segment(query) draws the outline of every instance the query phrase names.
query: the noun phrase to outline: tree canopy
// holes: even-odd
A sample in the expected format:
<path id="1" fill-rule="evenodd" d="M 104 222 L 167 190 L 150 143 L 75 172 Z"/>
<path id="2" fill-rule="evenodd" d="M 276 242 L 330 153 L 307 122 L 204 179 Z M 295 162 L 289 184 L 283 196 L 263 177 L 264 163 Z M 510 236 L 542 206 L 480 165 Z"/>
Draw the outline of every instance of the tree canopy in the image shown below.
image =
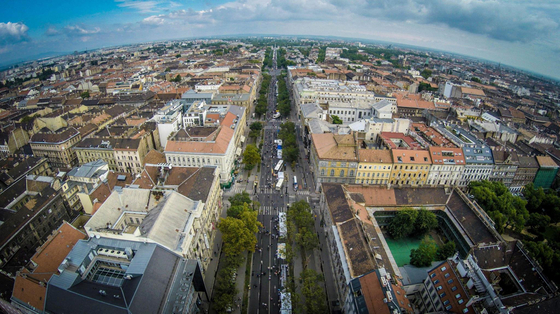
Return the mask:
<path id="1" fill-rule="evenodd" d="M 258 148 L 254 145 L 252 144 L 248 144 L 243 154 L 243 162 L 245 165 L 246 169 L 251 169 L 257 164 L 260 162 L 261 158 Z"/>
<path id="2" fill-rule="evenodd" d="M 432 75 L 432 71 L 428 69 L 425 69 L 419 74 L 426 79 L 427 79 Z"/>
<path id="3" fill-rule="evenodd" d="M 326 300 L 326 295 L 322 285 L 318 284 L 324 280 L 323 276 L 312 269 L 307 268 L 300 274 L 300 278 L 302 285 L 301 292 L 305 298 L 305 303 L 306 313 L 327 313 L 328 311 Z"/>
<path id="4" fill-rule="evenodd" d="M 281 125 L 280 130 L 278 136 L 283 141 L 282 148 L 283 153 L 283 157 L 286 163 L 291 163 L 297 161 L 299 154 L 299 148 L 297 144 L 295 125 L 292 121 L 287 121 Z"/>
<path id="5" fill-rule="evenodd" d="M 522 231 L 526 222 L 529 218 L 529 213 L 526 208 L 527 201 L 517 196 L 513 196 L 507 187 L 502 182 L 492 182 L 484 180 L 482 181 L 471 181 L 469 184 L 469 190 L 479 205 L 485 210 L 495 223 L 496 230 L 500 233 L 504 233 L 504 228 L 509 227 L 516 231 Z"/>
<path id="6" fill-rule="evenodd" d="M 242 210 L 237 214 L 239 218 L 232 217 L 222 218 L 218 224 L 218 228 L 222 233 L 222 237 L 224 244 L 223 250 L 226 256 L 236 256 L 247 250 L 253 253 L 257 241 L 256 234 L 258 231 L 258 227 L 263 225 L 257 220 L 258 212 L 251 209 L 246 202 L 242 206 Z"/>
<path id="7" fill-rule="evenodd" d="M 331 115 L 332 123 L 335 124 L 343 124 L 343 122 L 341 118 L 336 115 Z"/>
<path id="8" fill-rule="evenodd" d="M 395 239 L 403 238 L 414 234 L 418 236 L 422 236 L 437 227 L 438 223 L 435 214 L 423 208 L 417 210 L 409 208 L 404 208 L 406 209 L 399 210 L 389 223 L 388 228 L 389 234 Z"/>
<path id="9" fill-rule="evenodd" d="M 411 249 L 410 260 L 411 264 L 417 267 L 425 267 L 430 266 L 436 255 L 437 247 L 434 241 L 430 238 L 426 236 L 421 242 L 418 249 Z"/>

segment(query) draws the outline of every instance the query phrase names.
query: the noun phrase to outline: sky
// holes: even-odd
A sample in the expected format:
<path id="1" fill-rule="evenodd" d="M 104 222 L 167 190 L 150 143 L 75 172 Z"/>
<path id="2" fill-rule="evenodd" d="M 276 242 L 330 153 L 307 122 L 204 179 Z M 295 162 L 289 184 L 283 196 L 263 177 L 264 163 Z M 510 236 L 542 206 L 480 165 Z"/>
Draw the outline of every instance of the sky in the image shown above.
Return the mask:
<path id="1" fill-rule="evenodd" d="M 498 62 L 551 77 L 560 79 L 560 0 L 301 0 L 173 0 L 97 0 L 93 1 L 63 0 L 18 0 L 4 1 L 0 15 L 0 65 L 48 53 L 78 51 L 133 43 L 172 39 L 243 34 L 262 34 L 316 36 L 335 36 L 376 40 L 411 45 L 461 54 Z"/>

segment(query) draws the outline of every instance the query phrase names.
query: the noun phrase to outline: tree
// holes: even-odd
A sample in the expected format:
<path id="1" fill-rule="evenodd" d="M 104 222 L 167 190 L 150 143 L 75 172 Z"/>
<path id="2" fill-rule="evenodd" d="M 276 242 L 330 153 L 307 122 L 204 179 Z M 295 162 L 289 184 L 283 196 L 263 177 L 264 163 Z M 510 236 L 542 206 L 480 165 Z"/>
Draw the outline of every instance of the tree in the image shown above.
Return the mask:
<path id="1" fill-rule="evenodd" d="M 253 131 L 261 131 L 263 127 L 262 123 L 260 121 L 256 121 L 252 123 L 251 122 L 250 129 Z"/>
<path id="2" fill-rule="evenodd" d="M 222 237 L 224 244 L 223 250 L 226 256 L 236 256 L 246 250 L 253 252 L 254 249 L 257 242 L 256 233 L 258 231 L 258 227 L 263 225 L 257 220 L 258 212 L 249 208 L 248 204 L 245 203 L 242 205 L 243 209 L 238 215 L 239 218 L 229 217 L 221 219 L 218 224 L 218 228 L 222 233 Z"/>
<path id="3" fill-rule="evenodd" d="M 529 217 L 529 213 L 526 208 L 526 201 L 517 196 L 513 196 L 507 187 L 502 182 L 492 182 L 485 180 L 481 181 L 471 181 L 469 184 L 469 190 L 479 205 L 485 210 L 495 223 L 496 230 L 500 233 L 507 227 L 519 232 L 523 229 L 526 222 Z"/>
<path id="4" fill-rule="evenodd" d="M 443 260 L 454 255 L 456 251 L 456 246 L 454 241 L 450 241 L 439 247 L 437 248 L 436 257 L 437 260 Z"/>
<path id="5" fill-rule="evenodd" d="M 331 115 L 332 123 L 335 124 L 343 124 L 343 122 L 341 118 L 336 115 Z"/>
<path id="6" fill-rule="evenodd" d="M 326 300 L 326 295 L 323 287 L 318 284 L 324 280 L 323 276 L 312 269 L 306 269 L 301 273 L 300 278 L 302 285 L 301 292 L 305 298 L 305 307 L 307 313 L 327 313 L 328 311 Z"/>
<path id="7" fill-rule="evenodd" d="M 548 227 L 552 219 L 548 216 L 537 213 L 531 213 L 527 222 L 527 227 L 531 228 L 533 232 L 540 233 L 544 232 L 546 228 L 547 227 Z"/>
<path id="8" fill-rule="evenodd" d="M 244 205 L 237 205 L 233 206 L 230 206 L 227 210 L 227 217 L 239 218 L 244 209 L 243 206 Z"/>
<path id="9" fill-rule="evenodd" d="M 181 74 L 177 74 L 177 76 L 169 81 L 173 82 L 180 83 L 182 79 L 180 75 Z"/>
<path id="10" fill-rule="evenodd" d="M 540 265 L 544 267 L 548 267 L 552 266 L 555 257 L 555 253 L 553 248 L 552 248 L 544 242 L 539 242 L 527 241 L 523 243 L 527 249 L 534 258 L 538 261 Z"/>
<path id="11" fill-rule="evenodd" d="M 83 99 L 91 98 L 90 97 L 89 91 L 85 91 L 81 93 L 80 96 Z"/>
<path id="12" fill-rule="evenodd" d="M 430 238 L 426 236 L 421 242 L 418 249 L 411 249 L 410 260 L 411 264 L 417 267 L 426 267 L 431 265 L 431 263 L 434 259 L 437 249 L 435 241 Z"/>
<path id="13" fill-rule="evenodd" d="M 418 235 L 423 235 L 429 232 L 434 229 L 438 226 L 438 222 L 435 214 L 434 213 L 423 208 L 421 208 L 418 212 L 415 222 L 414 221 L 415 233 Z"/>
<path id="14" fill-rule="evenodd" d="M 174 57 L 178 58 L 181 58 L 181 54 L 178 54 Z"/>
<path id="15" fill-rule="evenodd" d="M 472 78 L 471 76 L 471 81 L 478 83 L 482 83 L 480 79 L 477 77 L 473 76 Z"/>
<path id="16" fill-rule="evenodd" d="M 261 157 L 259 153 L 258 149 L 255 145 L 251 144 L 248 144 L 246 148 L 243 155 L 243 163 L 245 164 L 245 168 L 250 170 L 251 169 L 261 160 Z"/>
<path id="17" fill-rule="evenodd" d="M 228 198 L 229 203 L 230 201 L 231 206 L 243 206 L 241 205 L 246 204 L 250 205 L 252 201 L 249 194 L 245 191 L 241 192 L 243 193 L 238 193 L 233 196 Z"/>
<path id="18" fill-rule="evenodd" d="M 397 214 L 393 217 L 389 223 L 388 228 L 389 233 L 394 239 L 398 239 L 409 236 L 414 231 L 416 218 L 419 212 L 410 208 L 406 208 L 397 212 Z"/>
<path id="19" fill-rule="evenodd" d="M 419 74 L 426 79 L 427 79 L 432 75 L 432 71 L 428 69 L 425 69 Z"/>

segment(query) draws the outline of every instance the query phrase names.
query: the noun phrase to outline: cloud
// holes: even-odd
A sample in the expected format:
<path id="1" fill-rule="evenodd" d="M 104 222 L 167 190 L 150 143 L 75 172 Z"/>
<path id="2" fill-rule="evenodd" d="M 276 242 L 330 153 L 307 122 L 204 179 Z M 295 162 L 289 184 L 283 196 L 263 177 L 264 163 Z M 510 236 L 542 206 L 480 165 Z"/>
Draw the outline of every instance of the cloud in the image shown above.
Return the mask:
<path id="1" fill-rule="evenodd" d="M 117 2 L 119 7 L 135 9 L 141 13 L 152 13 L 156 11 L 156 7 L 161 3 L 158 1 L 153 1 L 149 0 L 145 1 L 141 0 L 138 1 L 134 0 L 114 0 Z"/>
<path id="2" fill-rule="evenodd" d="M 344 5 L 341 1 L 329 0 L 342 10 L 346 10 L 358 15 L 384 20 L 411 22 L 419 24 L 428 24 L 443 25 L 477 35 L 484 35 L 495 39 L 513 42 L 530 42 L 536 38 L 553 34 L 558 32 L 559 9 L 550 9 L 551 5 L 545 1 L 529 3 L 525 1 L 505 0 L 367 0 L 357 1 Z"/>
<path id="3" fill-rule="evenodd" d="M 165 19 L 161 17 L 157 16 L 150 16 L 142 20 L 143 25 L 144 24 L 151 25 L 162 25 L 165 23 Z"/>
<path id="4" fill-rule="evenodd" d="M 102 30 L 98 27 L 94 27 L 93 29 L 87 29 L 83 26 L 79 25 L 68 25 L 63 28 L 67 36 L 80 36 L 96 34 L 100 32 Z"/>
<path id="5" fill-rule="evenodd" d="M 49 26 L 47 30 L 45 31 L 45 35 L 48 36 L 56 36 L 61 34 L 61 32 L 53 26 Z"/>
<path id="6" fill-rule="evenodd" d="M 25 24 L 17 22 L 18 23 L 7 22 L 9 23 L 0 23 L 0 45 L 4 45 L 13 44 L 29 40 L 27 33 L 29 28 Z"/>

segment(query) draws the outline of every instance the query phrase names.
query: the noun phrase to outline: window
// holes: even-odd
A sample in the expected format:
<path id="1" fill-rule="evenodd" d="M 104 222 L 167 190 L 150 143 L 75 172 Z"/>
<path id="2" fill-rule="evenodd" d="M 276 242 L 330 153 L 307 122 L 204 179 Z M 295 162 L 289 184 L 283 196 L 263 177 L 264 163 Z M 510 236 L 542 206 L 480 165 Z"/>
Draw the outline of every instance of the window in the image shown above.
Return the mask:
<path id="1" fill-rule="evenodd" d="M 446 310 L 449 310 L 453 307 L 450 305 L 446 307 Z"/>
<path id="2" fill-rule="evenodd" d="M 457 289 L 456 285 L 455 287 L 454 285 L 451 289 L 452 291 L 456 291 Z"/>
<path id="3" fill-rule="evenodd" d="M 344 170 L 341 170 L 340 173 L 340 177 L 344 177 Z"/>
<path id="4" fill-rule="evenodd" d="M 448 278 L 450 275 L 451 274 L 447 273 L 443 276 L 446 278 Z"/>
<path id="5" fill-rule="evenodd" d="M 446 270 L 446 267 L 444 266 L 439 269 L 442 271 L 442 272 Z"/>
<path id="6" fill-rule="evenodd" d="M 443 303 L 445 305 L 447 305 L 451 302 L 449 300 L 445 300 Z"/>
<path id="7" fill-rule="evenodd" d="M 430 276 L 430 278 L 434 278 L 436 274 L 434 273 L 433 272 Z"/>
<path id="8" fill-rule="evenodd" d="M 438 290 L 438 291 L 443 289 L 444 288 L 440 285 L 439 287 L 438 285 L 436 289 Z"/>
<path id="9" fill-rule="evenodd" d="M 334 170 L 335 169 L 331 170 L 330 175 L 330 176 L 334 176 Z"/>
<path id="10" fill-rule="evenodd" d="M 325 174 L 325 170 L 323 169 L 321 169 L 321 176 L 324 176 Z"/>
<path id="11" fill-rule="evenodd" d="M 462 296 L 459 294 L 458 293 L 455 297 L 457 298 L 455 299 L 458 299 Z"/>
<path id="12" fill-rule="evenodd" d="M 352 170 L 350 170 L 349 175 L 350 176 L 352 176 L 350 177 L 354 176 L 354 171 Z"/>
<path id="13" fill-rule="evenodd" d="M 458 300 L 459 305 L 460 304 L 463 304 L 465 302 L 463 301 L 465 300 L 462 299 Z"/>
<path id="14" fill-rule="evenodd" d="M 468 308 L 464 308 L 463 311 L 463 313 L 467 313 L 469 311 Z"/>
<path id="15" fill-rule="evenodd" d="M 434 285 L 439 283 L 439 280 L 435 280 L 433 283 Z"/>
<path id="16" fill-rule="evenodd" d="M 440 298 L 442 298 L 446 296 L 446 293 L 444 292 L 440 294 Z"/>
<path id="17" fill-rule="evenodd" d="M 447 281 L 448 283 L 449 284 L 453 283 L 453 279 L 450 279 Z"/>

